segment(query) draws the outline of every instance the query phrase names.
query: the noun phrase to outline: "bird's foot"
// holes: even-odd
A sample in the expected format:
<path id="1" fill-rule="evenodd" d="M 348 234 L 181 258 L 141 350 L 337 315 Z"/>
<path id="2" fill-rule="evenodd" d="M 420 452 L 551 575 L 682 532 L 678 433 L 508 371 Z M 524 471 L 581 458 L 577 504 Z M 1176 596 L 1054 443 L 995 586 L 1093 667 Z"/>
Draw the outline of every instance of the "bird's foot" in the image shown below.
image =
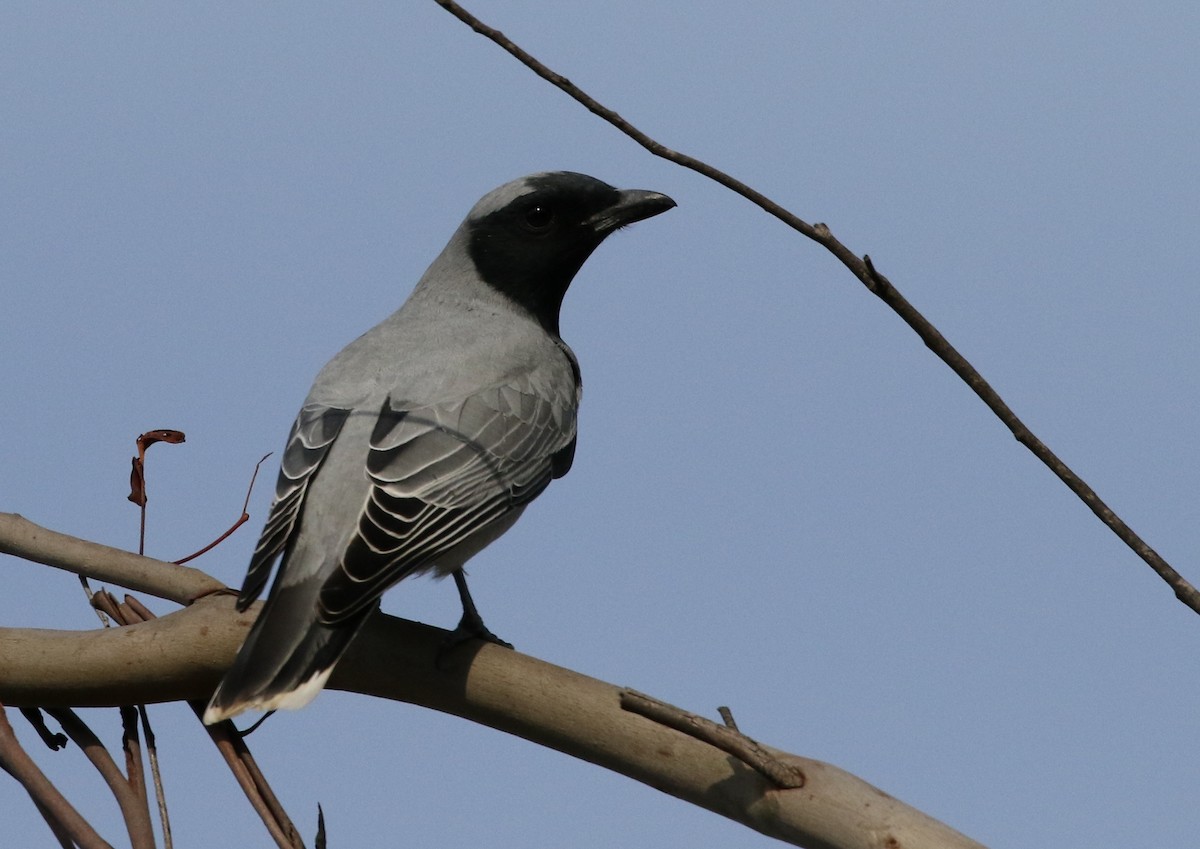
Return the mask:
<path id="1" fill-rule="evenodd" d="M 444 642 L 446 648 L 452 648 L 471 639 L 478 639 L 510 649 L 514 649 L 512 645 L 499 637 L 486 627 L 481 617 L 476 612 L 464 613 L 455 629 L 449 633 Z"/>
<path id="2" fill-rule="evenodd" d="M 437 652 L 436 663 L 439 669 L 445 667 L 443 662 L 450 653 L 464 643 L 477 639 L 509 649 L 514 649 L 512 644 L 500 638 L 486 627 L 482 620 L 477 614 L 473 616 L 465 613 L 456 628 L 448 633 Z"/>

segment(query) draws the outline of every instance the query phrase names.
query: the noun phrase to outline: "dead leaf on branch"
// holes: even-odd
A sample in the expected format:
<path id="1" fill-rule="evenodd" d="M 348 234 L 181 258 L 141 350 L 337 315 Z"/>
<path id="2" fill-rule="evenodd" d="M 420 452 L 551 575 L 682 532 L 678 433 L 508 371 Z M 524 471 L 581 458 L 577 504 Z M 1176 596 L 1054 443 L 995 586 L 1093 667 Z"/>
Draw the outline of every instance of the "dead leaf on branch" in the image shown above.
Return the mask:
<path id="1" fill-rule="evenodd" d="M 132 460 L 132 466 L 130 480 L 130 493 L 127 497 L 129 501 L 140 507 L 145 507 L 147 500 L 144 469 L 145 453 L 149 446 L 158 442 L 164 442 L 170 444 L 179 444 L 185 442 L 186 438 L 182 431 L 167 429 L 154 429 L 139 435 L 136 441 L 138 453 Z"/>

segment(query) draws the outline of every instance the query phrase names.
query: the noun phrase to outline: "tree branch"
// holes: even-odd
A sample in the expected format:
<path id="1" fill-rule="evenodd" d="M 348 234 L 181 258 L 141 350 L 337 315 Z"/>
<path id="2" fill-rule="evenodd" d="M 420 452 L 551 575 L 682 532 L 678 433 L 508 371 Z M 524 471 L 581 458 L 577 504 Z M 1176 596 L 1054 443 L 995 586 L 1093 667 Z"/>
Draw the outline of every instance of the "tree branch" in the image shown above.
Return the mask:
<path id="1" fill-rule="evenodd" d="M 887 279 L 877 271 L 867 254 L 860 258 L 839 241 L 825 224 L 809 224 L 760 192 L 728 174 L 696 158 L 668 148 L 628 122 L 615 111 L 600 103 L 565 77 L 549 68 L 498 31 L 479 20 L 452 0 L 434 0 L 441 7 L 516 58 L 522 64 L 645 148 L 652 154 L 701 174 L 735 192 L 832 253 L 837 259 L 914 330 L 930 350 L 955 372 L 1024 446 L 1048 467 L 1105 525 L 1164 580 L 1183 604 L 1200 614 L 1200 592 L 1124 522 L 1095 492 L 1030 430 L 983 377 Z"/>
<path id="2" fill-rule="evenodd" d="M 783 789 L 800 789 L 806 784 L 806 778 L 801 770 L 779 760 L 760 744 L 729 725 L 719 725 L 707 718 L 690 713 L 636 691 L 628 690 L 621 693 L 621 708 L 636 713 L 722 750 L 754 769 L 776 786 Z M 721 709 L 723 718 L 728 711 L 728 707 Z"/>
<path id="3" fill-rule="evenodd" d="M 764 747 L 776 762 L 806 778 L 802 788 L 783 789 L 734 757 L 708 743 L 621 708 L 623 689 L 494 645 L 466 644 L 437 664 L 446 631 L 380 614 L 370 618 L 329 681 L 332 688 L 422 705 L 505 731 L 617 772 L 797 846 L 872 849 L 886 845 L 976 849 L 980 845 L 835 766 Z M 0 628 L 0 702 L 20 706 L 104 706 L 207 698 L 236 653 L 258 610 L 237 614 L 232 596 L 217 593 L 164 617 L 126 627 L 74 632 Z M 133 574 L 147 585 L 160 586 L 146 571 L 179 568 L 132 555 L 108 572 L 108 580 L 125 586 Z M 91 571 L 86 559 L 93 550 L 102 555 L 111 550 L 79 539 L 70 541 L 81 562 L 59 561 L 56 566 L 81 573 Z M 62 535 L 42 536 L 60 546 Z"/>
<path id="4" fill-rule="evenodd" d="M 183 604 L 189 604 L 197 597 L 224 589 L 224 585 L 202 571 L 145 557 L 119 549 L 83 540 L 43 528 L 17 514 L 0 512 L 0 552 L 68 571 Z"/>

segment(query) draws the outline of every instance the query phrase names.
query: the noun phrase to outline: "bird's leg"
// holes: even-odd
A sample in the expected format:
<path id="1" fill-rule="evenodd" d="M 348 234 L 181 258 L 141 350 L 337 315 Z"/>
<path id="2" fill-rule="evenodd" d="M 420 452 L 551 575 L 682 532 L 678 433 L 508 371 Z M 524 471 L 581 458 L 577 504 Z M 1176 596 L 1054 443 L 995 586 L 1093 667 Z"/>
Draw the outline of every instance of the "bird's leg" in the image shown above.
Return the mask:
<path id="1" fill-rule="evenodd" d="M 457 627 L 447 636 L 444 648 L 448 650 L 469 639 L 476 638 L 512 649 L 512 645 L 498 637 L 486 627 L 469 592 L 464 572 L 460 569 L 454 571 L 453 575 L 463 608 L 462 617 Z"/>

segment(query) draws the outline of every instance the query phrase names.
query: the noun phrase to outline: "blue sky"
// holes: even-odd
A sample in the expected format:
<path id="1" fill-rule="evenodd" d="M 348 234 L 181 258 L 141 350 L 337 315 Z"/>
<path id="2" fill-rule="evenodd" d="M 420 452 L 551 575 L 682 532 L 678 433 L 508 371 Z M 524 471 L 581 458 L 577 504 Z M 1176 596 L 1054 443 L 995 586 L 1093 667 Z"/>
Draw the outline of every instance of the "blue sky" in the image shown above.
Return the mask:
<path id="1" fill-rule="evenodd" d="M 313 374 L 341 346 L 398 306 L 474 201 L 491 187 L 531 171 L 566 168 L 674 196 L 680 208 L 616 235 L 589 261 L 566 299 L 562 328 L 581 361 L 586 387 L 577 460 L 506 537 L 472 562 L 472 588 L 490 626 L 524 652 L 710 715 L 727 703 L 746 732 L 777 747 L 835 763 L 993 847 L 1192 846 L 1200 772 L 1190 741 L 1200 703 L 1200 622 L 1003 428 L 917 338 L 828 255 L 722 188 L 645 153 L 430 3 L 92 6 L 10 3 L 0 9 L 0 436 L 0 507 L 61 531 L 133 549 L 138 513 L 124 498 L 135 435 L 154 426 L 185 430 L 188 443 L 151 449 L 148 553 L 173 560 L 209 541 L 237 516 L 254 461 L 280 446 Z M 1197 285 L 1193 247 L 1200 218 L 1195 58 L 1200 12 L 1194 4 L 522 3 L 476 0 L 469 8 L 660 140 L 723 167 L 866 254 L 988 378 L 1030 426 L 1180 571 L 1200 581 Z M 335 845 L 759 847 L 770 840 L 628 780 L 499 733 L 413 707 L 327 692 L 305 711 L 276 717 L 251 742 L 287 808 L 310 836 L 320 801 Z M 177 845 L 271 845 L 186 706 L 154 708 Z M 4 557 L 0 625 L 82 629 L 96 625 L 72 576 Z M 75 752 L 36 756 L 111 841 L 123 839 L 106 792 Z M 458 620 L 453 586 L 418 580 L 387 595 L 388 612 L 449 627 Z M 270 486 L 257 488 L 249 526 L 196 565 L 229 583 L 239 583 L 265 511 Z M 0 782 L 11 845 L 50 845 L 49 834 L 14 782 Z M 116 742 L 115 710 L 85 716 Z"/>

